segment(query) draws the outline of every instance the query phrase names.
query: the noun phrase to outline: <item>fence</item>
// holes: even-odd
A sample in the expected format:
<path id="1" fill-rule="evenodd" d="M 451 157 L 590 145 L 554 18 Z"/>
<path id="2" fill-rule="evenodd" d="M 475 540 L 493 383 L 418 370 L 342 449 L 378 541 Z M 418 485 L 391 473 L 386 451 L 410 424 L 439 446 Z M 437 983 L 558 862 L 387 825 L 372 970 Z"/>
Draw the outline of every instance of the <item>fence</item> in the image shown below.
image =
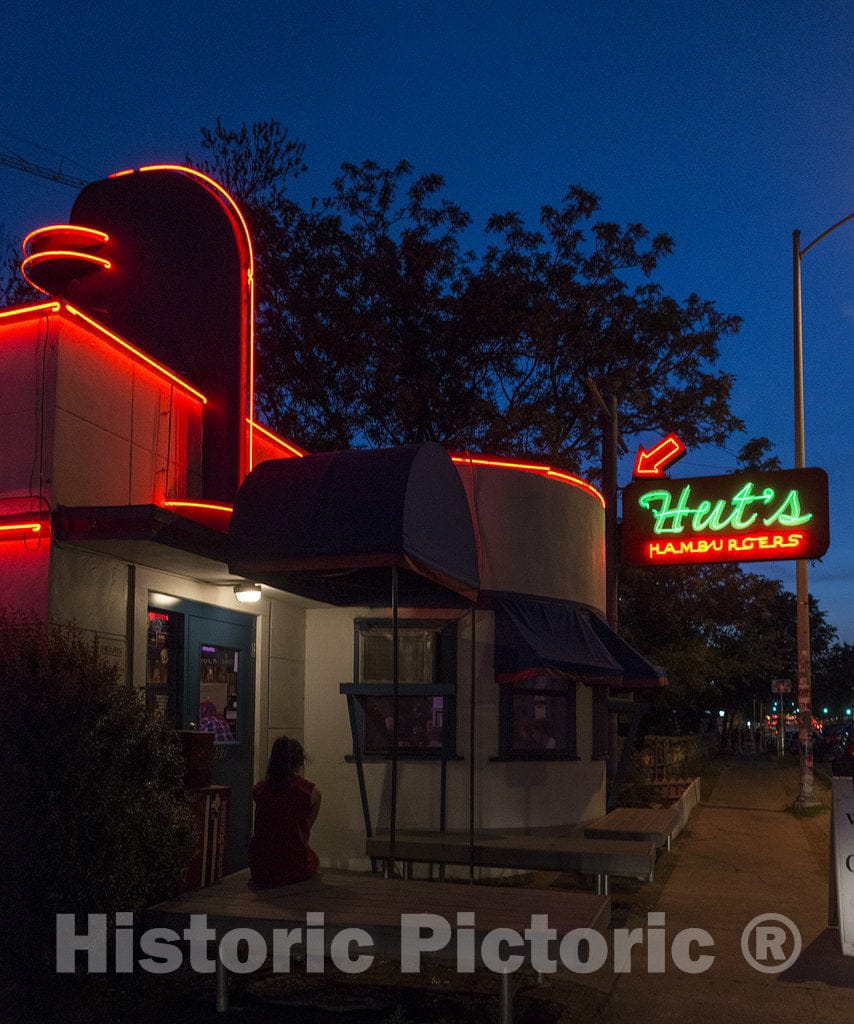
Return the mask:
<path id="1" fill-rule="evenodd" d="M 647 735 L 645 745 L 636 753 L 633 776 L 635 782 L 642 784 L 674 782 L 678 783 L 696 774 L 698 763 L 712 758 L 717 747 L 717 735 L 669 736 L 653 736 Z"/>

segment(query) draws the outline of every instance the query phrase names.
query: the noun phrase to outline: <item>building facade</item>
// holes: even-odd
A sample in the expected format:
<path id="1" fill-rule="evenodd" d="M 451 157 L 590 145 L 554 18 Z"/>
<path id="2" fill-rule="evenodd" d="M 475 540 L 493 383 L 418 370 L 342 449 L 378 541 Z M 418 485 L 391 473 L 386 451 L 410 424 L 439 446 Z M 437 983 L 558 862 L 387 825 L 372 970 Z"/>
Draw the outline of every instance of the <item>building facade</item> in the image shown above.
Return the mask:
<path id="1" fill-rule="evenodd" d="M 314 456 L 269 431 L 254 415 L 254 271 L 250 237 L 238 208 L 218 184 L 190 169 L 157 167 L 121 173 L 82 191 L 68 224 L 38 230 L 28 237 L 24 273 L 45 295 L 44 301 L 0 311 L 0 604 L 85 629 L 129 696 L 177 726 L 215 732 L 215 781 L 233 787 L 230 866 L 245 865 L 253 781 L 262 776 L 272 741 L 283 732 L 303 740 L 311 761 L 306 773 L 324 790 L 324 808 L 312 834 L 322 865 L 363 868 L 365 830 L 387 827 L 390 812 L 392 732 L 397 738 L 395 821 L 400 828 L 467 829 L 473 777 L 477 828 L 567 827 L 604 814 L 606 686 L 631 685 L 635 667 L 604 623 L 604 501 L 586 482 L 545 466 L 421 446 L 406 451 Z M 393 520 L 394 503 L 359 502 L 346 480 L 360 479 L 367 494 L 400 494 L 400 523 Z M 384 586 L 399 567 L 406 580 L 397 602 Z M 258 601 L 245 605 L 234 590 L 247 583 Z M 457 572 L 452 564 L 460 551 L 468 567 Z"/>

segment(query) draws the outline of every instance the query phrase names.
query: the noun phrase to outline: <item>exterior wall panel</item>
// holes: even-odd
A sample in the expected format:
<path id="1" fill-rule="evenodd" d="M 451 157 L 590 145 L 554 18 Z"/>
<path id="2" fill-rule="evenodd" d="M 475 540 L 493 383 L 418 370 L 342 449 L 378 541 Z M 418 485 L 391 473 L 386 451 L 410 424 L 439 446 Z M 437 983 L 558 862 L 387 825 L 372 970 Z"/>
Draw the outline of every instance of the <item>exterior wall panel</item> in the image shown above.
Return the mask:
<path id="1" fill-rule="evenodd" d="M 529 472 L 512 469 L 459 463 L 457 467 L 467 492 L 478 529 L 482 554 L 481 583 L 482 590 L 576 601 L 604 610 L 604 509 L 596 497 L 569 484 Z"/>
<path id="2" fill-rule="evenodd" d="M 477 623 L 476 687 L 475 818 L 477 828 L 522 829 L 573 825 L 605 814 L 605 767 L 603 761 L 591 761 L 592 702 L 588 687 L 578 686 L 577 727 L 580 754 L 578 761 L 496 761 L 499 743 L 499 689 L 494 677 L 492 614 L 480 611 Z M 365 869 L 364 826 L 355 764 L 344 759 L 353 751 L 345 697 L 339 693 L 339 683 L 353 680 L 353 619 L 364 617 L 387 617 L 389 610 L 338 608 L 306 611 L 305 746 L 311 762 L 306 775 L 323 790 L 323 807 L 313 832 L 314 846 L 326 867 Z M 470 621 L 466 613 L 458 624 L 457 709 L 457 752 L 461 759 L 448 763 L 447 828 L 453 830 L 468 829 L 470 665 Z M 399 764 L 397 828 L 439 828 L 440 817 L 440 762 L 400 760 Z M 365 763 L 366 788 L 375 832 L 388 827 L 391 772 L 389 761 Z"/>

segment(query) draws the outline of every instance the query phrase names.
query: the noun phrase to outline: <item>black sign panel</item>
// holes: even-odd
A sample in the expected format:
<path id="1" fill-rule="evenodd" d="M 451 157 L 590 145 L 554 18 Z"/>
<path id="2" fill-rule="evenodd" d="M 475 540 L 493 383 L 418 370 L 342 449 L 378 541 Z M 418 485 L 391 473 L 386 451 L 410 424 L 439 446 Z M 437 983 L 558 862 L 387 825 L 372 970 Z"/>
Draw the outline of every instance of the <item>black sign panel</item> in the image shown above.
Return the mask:
<path id="1" fill-rule="evenodd" d="M 829 546 L 828 483 L 826 473 L 819 468 L 768 472 L 748 471 L 725 475 L 678 479 L 635 479 L 623 492 L 623 562 L 628 565 L 649 566 L 694 563 L 757 561 L 820 558 Z"/>

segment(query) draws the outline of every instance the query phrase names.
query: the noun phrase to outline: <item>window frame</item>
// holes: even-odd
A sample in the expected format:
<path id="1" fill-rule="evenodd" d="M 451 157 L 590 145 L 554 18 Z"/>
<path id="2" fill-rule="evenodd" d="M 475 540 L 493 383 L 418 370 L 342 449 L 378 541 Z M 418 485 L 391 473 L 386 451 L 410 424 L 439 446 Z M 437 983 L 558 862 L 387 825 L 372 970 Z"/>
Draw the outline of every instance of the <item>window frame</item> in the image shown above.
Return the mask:
<path id="1" fill-rule="evenodd" d="M 496 683 L 499 687 L 499 757 L 495 760 L 506 761 L 579 761 L 577 726 L 578 680 L 572 677 L 562 676 L 557 679 L 563 683 L 563 689 L 544 689 L 525 684 L 528 681 Z M 516 722 L 514 714 L 514 696 L 525 695 L 550 696 L 562 698 L 565 704 L 565 723 L 566 747 L 559 749 L 514 749 L 513 739 Z"/>
<path id="2" fill-rule="evenodd" d="M 427 630 L 436 634 L 436 651 L 433 680 L 399 682 L 398 695 L 403 700 L 415 697 L 442 697 L 442 744 L 436 747 L 398 747 L 398 759 L 415 760 L 457 760 L 457 620 L 444 618 L 408 618 L 397 623 L 399 632 L 410 630 Z M 392 756 L 391 745 L 387 751 L 366 749 L 366 699 L 370 697 L 393 698 L 394 682 L 363 682 L 362 652 L 364 635 L 373 630 L 392 630 L 393 623 L 391 618 L 359 618 L 354 620 L 353 682 L 341 684 L 341 692 L 352 696 L 353 758 L 360 757 L 362 761 L 389 761 Z"/>
<path id="3" fill-rule="evenodd" d="M 149 713 L 176 729 L 182 729 L 183 708 L 185 693 L 185 679 L 186 617 L 183 612 L 158 606 L 148 601 L 146 608 L 146 618 L 148 623 L 146 631 L 146 666 L 144 702 Z M 152 624 L 156 619 L 166 622 L 165 634 L 166 638 L 162 648 L 168 653 L 165 662 L 168 673 L 166 682 L 153 680 L 154 652 L 162 647 L 152 641 L 152 632 L 155 636 L 163 630 L 154 630 Z M 158 697 L 165 697 L 165 706 L 159 706 Z"/>

